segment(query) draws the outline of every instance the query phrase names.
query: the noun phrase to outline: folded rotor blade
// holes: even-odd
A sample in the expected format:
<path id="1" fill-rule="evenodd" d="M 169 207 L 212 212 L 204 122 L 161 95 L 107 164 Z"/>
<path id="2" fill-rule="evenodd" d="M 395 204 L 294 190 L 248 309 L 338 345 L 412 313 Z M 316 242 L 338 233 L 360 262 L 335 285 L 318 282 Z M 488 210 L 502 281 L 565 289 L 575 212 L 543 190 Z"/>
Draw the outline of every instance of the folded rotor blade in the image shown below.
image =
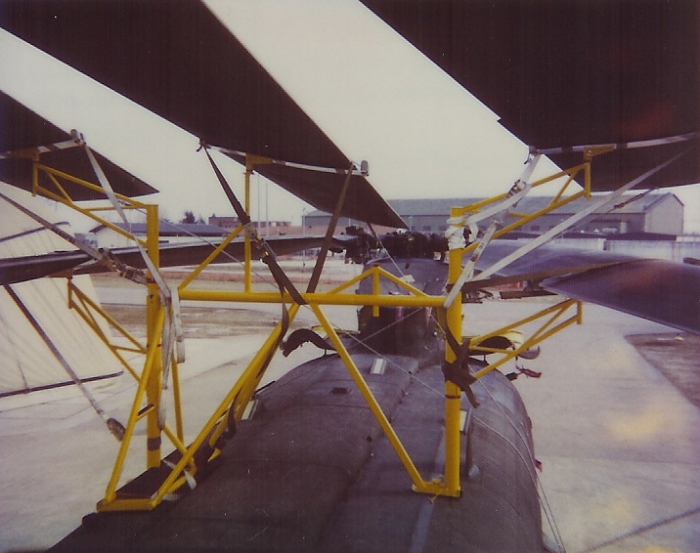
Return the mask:
<path id="1" fill-rule="evenodd" d="M 76 274 L 91 274 L 109 271 L 107 267 L 96 262 L 91 263 L 92 258 L 80 250 L 53 252 L 37 255 L 0 259 L 0 285 L 16 283 L 53 275 L 71 270 Z M 160 250 L 160 267 L 170 267 L 199 264 L 209 256 L 221 241 L 203 242 L 161 245 Z M 279 256 L 322 246 L 324 236 L 281 236 L 269 238 L 267 241 Z M 136 247 L 110 249 L 110 255 L 125 265 L 137 269 L 144 269 L 145 265 L 140 252 Z M 231 263 L 242 259 L 244 255 L 244 244 L 242 240 L 237 240 L 230 243 L 211 263 Z M 344 248 L 349 237 L 338 237 L 335 241 L 338 247 Z"/>
<path id="2" fill-rule="evenodd" d="M 636 261 L 618 264 L 568 276 L 552 278 L 542 281 L 542 287 L 550 291 L 576 299 L 590 302 L 667 325 L 696 334 L 700 334 L 700 267 L 655 259 L 641 259 Z"/>
<path id="3" fill-rule="evenodd" d="M 485 280 L 473 280 L 467 284 L 467 289 L 471 289 L 521 281 L 536 282 L 545 290 L 568 297 L 597 304 L 700 335 L 700 266 L 653 259 L 647 259 L 602 251 L 589 251 L 550 244 L 542 246 L 497 272 L 493 277 Z M 522 244 L 517 241 L 503 240 L 492 243 L 484 252 L 477 269 L 483 269 L 518 249 Z"/>

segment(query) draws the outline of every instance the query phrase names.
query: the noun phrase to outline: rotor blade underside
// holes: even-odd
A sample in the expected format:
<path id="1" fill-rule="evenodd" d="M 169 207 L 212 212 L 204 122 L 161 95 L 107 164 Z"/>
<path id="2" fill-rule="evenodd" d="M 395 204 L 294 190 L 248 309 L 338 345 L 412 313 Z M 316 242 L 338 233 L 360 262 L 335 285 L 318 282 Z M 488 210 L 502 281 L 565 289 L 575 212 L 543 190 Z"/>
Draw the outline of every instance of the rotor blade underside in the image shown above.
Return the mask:
<path id="1" fill-rule="evenodd" d="M 5 29 L 198 137 L 208 144 L 294 163 L 344 170 L 350 168 L 350 161 L 273 79 L 203 3 L 197 0 L 139 2 L 130 0 L 109 2 L 82 0 L 50 3 L 30 0 L 0 2 L 0 23 Z M 255 170 L 320 209 L 333 213 L 345 176 L 332 173 L 301 175 L 287 168 L 261 164 Z M 364 177 L 355 177 L 342 213 L 351 218 L 392 227 L 405 227 L 404 223 Z"/>
<path id="2" fill-rule="evenodd" d="M 467 284 L 468 289 L 521 281 L 531 281 L 539 284 L 545 290 L 568 297 L 601 305 L 700 335 L 700 267 L 655 259 L 647 259 L 602 251 L 590 251 L 545 244 L 500 270 L 493 276 L 485 280 L 475 280 Z M 499 240 L 492 243 L 485 250 L 477 266 L 477 271 L 486 268 L 517 250 L 523 243 L 517 241 Z"/>
<path id="3" fill-rule="evenodd" d="M 694 0 L 647 0 L 643 2 L 573 0 L 564 2 L 512 0 L 485 2 L 478 0 L 418 0 L 404 3 L 391 0 L 361 0 L 368 7 L 498 115 L 503 125 L 531 146 L 541 149 L 581 145 L 618 144 L 677 136 L 700 131 L 700 4 Z M 594 160 L 592 185 L 595 190 L 611 190 L 684 151 L 684 156 L 643 183 L 642 187 L 683 185 L 700 182 L 700 138 L 688 142 L 614 151 Z M 566 168 L 581 162 L 581 154 L 562 153 L 548 155 L 558 165 Z"/>
<path id="4" fill-rule="evenodd" d="M 696 334 L 700 334 L 700 267 L 675 263 L 656 259 L 641 259 L 637 261 L 602 268 L 573 275 L 544 280 L 541 285 L 547 290 L 576 299 L 588 301 Z"/>
<path id="5" fill-rule="evenodd" d="M 2 119 L 0 126 L 0 153 L 34 148 L 70 140 L 71 136 L 0 90 L 0 115 Z M 39 161 L 43 164 L 88 182 L 95 183 L 98 179 L 83 149 L 78 147 L 68 149 L 51 151 L 41 154 Z M 156 193 L 155 189 L 98 153 L 94 152 L 102 168 L 116 192 L 131 197 Z M 31 192 L 33 184 L 33 160 L 29 157 L 0 157 L 0 180 Z M 63 180 L 61 184 L 72 199 L 76 200 L 104 199 L 104 194 Z M 56 191 L 44 173 L 39 172 L 39 184 Z"/>

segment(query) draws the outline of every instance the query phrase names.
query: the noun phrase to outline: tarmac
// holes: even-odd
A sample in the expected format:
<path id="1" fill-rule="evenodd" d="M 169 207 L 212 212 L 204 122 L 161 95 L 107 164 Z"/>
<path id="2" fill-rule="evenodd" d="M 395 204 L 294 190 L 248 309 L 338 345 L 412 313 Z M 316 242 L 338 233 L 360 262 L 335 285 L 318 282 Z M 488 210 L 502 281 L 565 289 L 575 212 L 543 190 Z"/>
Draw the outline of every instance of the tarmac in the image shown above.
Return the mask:
<path id="1" fill-rule="evenodd" d="M 525 363 L 528 368 L 544 373 L 540 379 L 521 377 L 516 381 L 533 421 L 536 453 L 544 468 L 540 476 L 542 501 L 546 508 L 545 529 L 549 544 L 569 553 L 598 552 L 697 552 L 700 548 L 700 410 L 624 338 L 632 334 L 672 333 L 672 329 L 598 307 L 585 305 L 583 325 L 571 327 L 543 344 L 540 358 Z M 60 397 L 47 397 L 41 404 L 0 410 L 0 551 L 38 551 L 49 548 L 81 524 L 81 518 L 92 511 L 104 493 L 118 445 L 83 397 L 65 389 Z M 265 338 L 263 334 L 187 341 L 188 359 L 182 368 L 185 409 L 193 428 L 210 413 L 212 399 L 230 384 Z M 465 326 L 470 333 L 491 328 L 528 314 L 552 300 L 542 299 L 465 305 Z M 96 393 L 109 415 L 124 419 L 135 385 L 126 378 L 119 385 Z M 286 359 L 278 355 L 268 378 L 273 379 L 298 363 L 317 356 L 319 352 L 306 345 Z M 142 458 L 130 460 L 123 472 L 135 476 L 144 470 Z M 353 320 L 351 312 L 340 315 L 339 320 Z"/>
<path id="2" fill-rule="evenodd" d="M 672 329 L 597 306 L 584 305 L 583 325 L 569 328 L 543 344 L 540 358 L 525 365 L 544 374 L 538 379 L 519 377 L 517 384 L 533 422 L 535 453 L 543 467 L 540 477 L 543 502 L 551 513 L 552 526 L 545 524 L 545 533 L 550 536 L 560 535 L 566 551 L 579 553 L 588 552 L 695 552 L 700 550 L 700 410 L 642 356 L 624 337 L 629 335 L 658 333 L 673 336 L 679 334 Z M 485 308 L 475 325 L 487 327 L 501 318 L 499 311 L 484 305 L 476 308 Z M 529 311 L 526 303 L 514 303 L 508 313 Z M 698 360 L 696 377 L 700 380 L 700 364 Z"/>

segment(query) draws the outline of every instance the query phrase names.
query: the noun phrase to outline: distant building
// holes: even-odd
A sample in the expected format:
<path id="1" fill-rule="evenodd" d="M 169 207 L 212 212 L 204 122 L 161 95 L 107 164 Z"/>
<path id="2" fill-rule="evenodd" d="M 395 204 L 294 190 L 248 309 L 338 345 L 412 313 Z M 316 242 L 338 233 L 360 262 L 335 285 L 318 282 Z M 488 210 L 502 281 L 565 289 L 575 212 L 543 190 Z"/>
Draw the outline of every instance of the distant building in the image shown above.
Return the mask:
<path id="1" fill-rule="evenodd" d="M 625 203 L 638 194 L 632 193 L 623 196 L 618 203 L 618 207 L 609 213 L 598 215 L 578 226 L 575 230 L 585 233 L 615 234 L 638 233 L 651 233 L 673 235 L 683 235 L 684 204 L 673 193 L 649 194 L 635 201 Z M 389 200 L 388 202 L 407 224 L 411 230 L 422 232 L 443 232 L 447 227 L 447 220 L 451 207 L 469 205 L 481 200 L 477 198 L 452 198 L 448 199 L 413 199 Z M 521 232 L 542 233 L 552 228 L 568 217 L 582 210 L 590 203 L 582 197 L 519 228 Z M 551 202 L 551 198 L 534 196 L 523 199 L 517 207 L 519 213 L 533 213 L 544 208 Z M 319 211 L 313 211 L 305 215 L 305 228 L 326 226 L 330 219 L 330 214 Z M 363 223 L 342 217 L 338 226 L 362 225 Z"/>
<path id="2" fill-rule="evenodd" d="M 209 225 L 217 226 L 230 231 L 234 230 L 240 223 L 239 218 L 234 216 L 219 216 L 213 215 L 208 218 Z"/>
<path id="3" fill-rule="evenodd" d="M 287 221 L 255 221 L 254 223 L 259 233 L 263 236 L 275 236 L 289 234 L 291 229 L 291 222 Z M 221 216 L 211 215 L 208 221 L 210 225 L 216 226 L 227 230 L 232 231 L 239 226 L 240 222 L 239 218 L 234 216 Z"/>

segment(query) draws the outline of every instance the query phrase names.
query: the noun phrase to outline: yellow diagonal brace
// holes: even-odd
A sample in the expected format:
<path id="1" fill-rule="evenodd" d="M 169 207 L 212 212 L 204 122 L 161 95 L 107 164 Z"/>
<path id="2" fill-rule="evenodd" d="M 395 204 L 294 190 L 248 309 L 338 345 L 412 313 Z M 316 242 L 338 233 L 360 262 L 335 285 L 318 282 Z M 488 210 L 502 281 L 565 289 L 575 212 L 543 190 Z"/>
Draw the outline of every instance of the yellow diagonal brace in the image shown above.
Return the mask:
<path id="1" fill-rule="evenodd" d="M 108 339 L 102 332 L 94 317 L 90 314 L 88 322 L 87 313 L 90 309 L 100 315 L 109 325 L 113 327 L 134 346 L 134 349 L 128 348 L 121 346 L 113 346 L 107 342 L 108 346 L 122 350 L 145 354 L 147 349 L 139 342 L 117 321 L 88 296 L 69 279 L 68 281 L 69 297 L 69 307 L 76 309 L 91 327 L 95 330 L 104 341 Z M 77 296 L 86 313 L 84 315 L 72 298 L 73 295 Z"/>
<path id="2" fill-rule="evenodd" d="M 213 250 L 211 254 L 194 269 L 190 275 L 189 275 L 179 284 L 178 289 L 181 290 L 185 288 L 215 259 L 243 229 L 244 226 L 240 225 L 233 230 L 222 243 Z"/>
<path id="3" fill-rule="evenodd" d="M 139 413 L 142 400 L 145 393 L 150 374 L 156 360 L 160 354 L 160 349 L 158 341 L 153 341 L 149 345 L 140 381 L 134 399 L 122 442 L 115 463 L 112 474 L 105 493 L 104 503 L 109 503 L 115 499 L 116 495 L 116 489 L 136 423 L 139 417 Z M 165 316 L 165 311 L 160 308 L 155 321 L 155 329 L 156 333 L 160 333 L 163 327 Z"/>
<path id="4" fill-rule="evenodd" d="M 497 361 L 481 369 L 474 374 L 474 378 L 480 378 L 514 358 L 524 351 L 542 342 L 556 333 L 573 324 L 581 324 L 581 302 L 574 300 L 567 300 L 552 307 L 541 311 L 534 315 L 492 332 L 478 337 L 472 338 L 470 342 L 470 349 L 477 351 L 483 351 L 489 348 L 479 348 L 478 343 L 512 328 L 552 314 L 551 318 L 547 321 L 528 339 L 518 348 L 504 353 L 503 357 Z M 552 326 L 556 320 L 564 314 L 572 305 L 576 305 L 577 313 L 555 326 Z"/>
<path id="5" fill-rule="evenodd" d="M 202 428 L 183 456 L 163 483 L 152 499 L 154 505 L 158 505 L 162 501 L 165 494 L 172 490 L 177 480 L 187 465 L 191 463 L 192 458 L 208 437 L 211 431 L 218 425 L 217 432 L 211 436 L 211 441 L 215 441 L 225 429 L 220 423 L 236 399 L 240 399 L 243 405 L 251 398 L 240 396 L 247 384 L 262 377 L 260 369 L 271 349 L 275 347 L 282 329 L 281 321 L 273 330 L 271 334 L 236 382 Z M 294 303 L 289 310 L 290 325 L 300 307 Z"/>
<path id="6" fill-rule="evenodd" d="M 422 487 L 431 484 L 423 480 L 416 467 L 370 389 L 336 332 L 318 305 L 309 304 L 324 329 L 352 378 L 368 405 L 407 471 L 415 487 Z"/>

